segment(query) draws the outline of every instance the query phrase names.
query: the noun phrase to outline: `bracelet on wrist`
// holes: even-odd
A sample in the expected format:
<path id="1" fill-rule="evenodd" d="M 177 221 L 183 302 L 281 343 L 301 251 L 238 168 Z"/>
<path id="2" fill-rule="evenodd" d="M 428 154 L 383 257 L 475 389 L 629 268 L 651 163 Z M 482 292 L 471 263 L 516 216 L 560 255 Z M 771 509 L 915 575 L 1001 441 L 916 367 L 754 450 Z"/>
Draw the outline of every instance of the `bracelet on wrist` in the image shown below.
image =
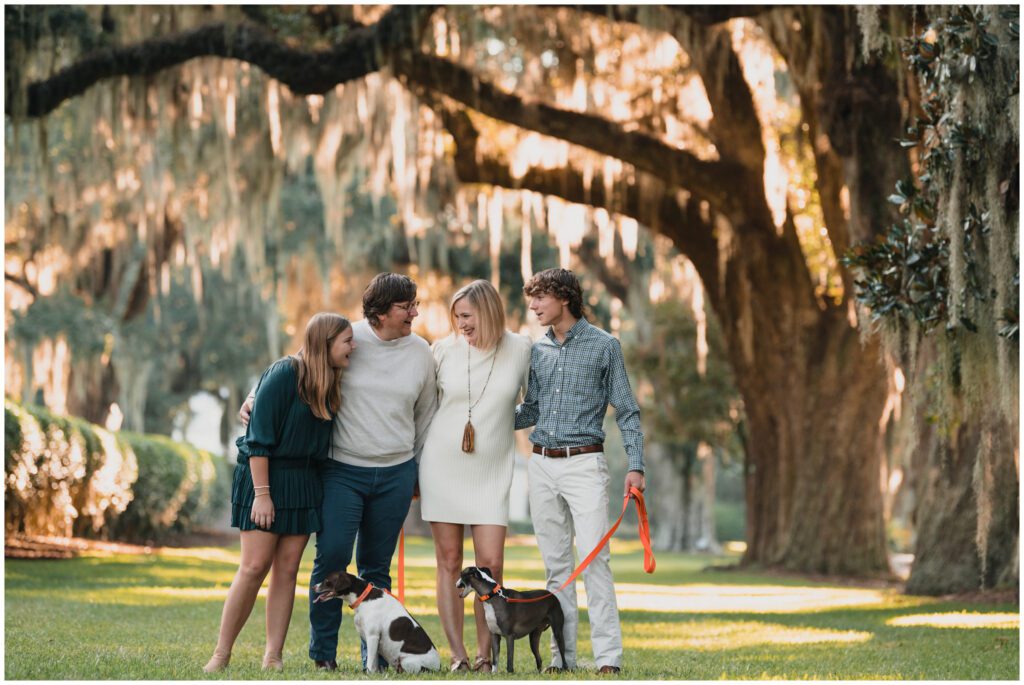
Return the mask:
<path id="1" fill-rule="evenodd" d="M 260 493 L 255 493 L 254 498 L 256 497 L 265 496 L 270 496 L 270 493 L 268 492 L 264 492 Z"/>

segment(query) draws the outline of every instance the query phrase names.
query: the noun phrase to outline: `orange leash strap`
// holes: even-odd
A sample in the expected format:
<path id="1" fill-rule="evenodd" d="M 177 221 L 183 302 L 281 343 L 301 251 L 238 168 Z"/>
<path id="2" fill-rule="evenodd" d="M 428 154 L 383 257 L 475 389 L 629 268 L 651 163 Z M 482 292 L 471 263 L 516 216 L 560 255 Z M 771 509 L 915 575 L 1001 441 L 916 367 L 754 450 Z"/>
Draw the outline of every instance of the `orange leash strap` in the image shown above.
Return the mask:
<path id="1" fill-rule="evenodd" d="M 590 564 L 600 551 L 609 541 L 621 523 L 628 507 L 630 499 L 635 499 L 637 508 L 639 534 L 644 550 L 644 571 L 649 574 L 655 571 L 656 563 L 651 546 L 647 513 L 642 492 L 634 487 L 630 487 L 630 491 L 624 498 L 622 511 L 616 521 L 598 544 L 562 585 L 554 591 L 540 597 L 528 599 L 518 599 L 507 598 L 508 602 L 525 603 L 539 601 L 553 594 L 561 591 L 576 579 L 583 570 Z"/>
<path id="2" fill-rule="evenodd" d="M 656 562 L 652 548 L 651 541 L 648 516 L 643 495 L 635 488 L 631 488 L 631 493 L 636 492 L 635 498 L 638 517 L 638 534 L 644 549 L 644 569 L 646 573 L 653 574 L 656 568 Z"/>

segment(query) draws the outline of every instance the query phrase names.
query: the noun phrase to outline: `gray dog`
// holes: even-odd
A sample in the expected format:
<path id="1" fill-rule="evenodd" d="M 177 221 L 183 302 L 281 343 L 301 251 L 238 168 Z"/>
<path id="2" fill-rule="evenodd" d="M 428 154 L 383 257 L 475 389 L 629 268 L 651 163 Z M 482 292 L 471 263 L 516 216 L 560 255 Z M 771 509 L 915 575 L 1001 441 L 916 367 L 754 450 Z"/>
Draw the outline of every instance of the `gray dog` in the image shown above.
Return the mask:
<path id="1" fill-rule="evenodd" d="M 492 635 L 491 656 L 494 671 L 496 671 L 500 652 L 501 636 L 506 638 L 507 668 L 509 673 L 514 672 L 514 641 L 529 634 L 531 649 L 535 658 L 538 671 L 542 670 L 542 661 L 539 650 L 540 637 L 544 630 L 551 627 L 559 652 L 564 658 L 563 613 L 557 598 L 546 590 L 535 590 L 520 592 L 504 588 L 492 577 L 489 569 L 474 567 L 464 568 L 455 584 L 463 598 L 475 591 L 483 604 L 488 627 Z M 518 599 L 536 599 L 531 602 L 508 601 Z"/>

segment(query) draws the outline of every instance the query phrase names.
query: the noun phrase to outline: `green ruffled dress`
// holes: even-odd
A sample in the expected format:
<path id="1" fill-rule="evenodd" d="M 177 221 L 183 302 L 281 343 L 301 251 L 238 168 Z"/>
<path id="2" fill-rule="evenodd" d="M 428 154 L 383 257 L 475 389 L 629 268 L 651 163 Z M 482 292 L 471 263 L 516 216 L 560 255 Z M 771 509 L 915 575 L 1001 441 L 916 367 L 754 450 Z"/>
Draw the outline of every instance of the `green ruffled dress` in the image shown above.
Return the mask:
<path id="1" fill-rule="evenodd" d="M 297 360 L 287 357 L 272 364 L 264 373 L 257 387 L 254 405 L 246 434 L 237 440 L 238 458 L 233 480 L 231 525 L 244 531 L 258 529 L 250 517 L 255 495 L 249 461 L 250 456 L 268 456 L 270 494 L 275 510 L 275 519 L 269 531 L 281 535 L 313 534 L 320 531 L 323 491 L 320 468 L 328 457 L 333 421 L 318 419 L 298 396 L 297 379 Z"/>

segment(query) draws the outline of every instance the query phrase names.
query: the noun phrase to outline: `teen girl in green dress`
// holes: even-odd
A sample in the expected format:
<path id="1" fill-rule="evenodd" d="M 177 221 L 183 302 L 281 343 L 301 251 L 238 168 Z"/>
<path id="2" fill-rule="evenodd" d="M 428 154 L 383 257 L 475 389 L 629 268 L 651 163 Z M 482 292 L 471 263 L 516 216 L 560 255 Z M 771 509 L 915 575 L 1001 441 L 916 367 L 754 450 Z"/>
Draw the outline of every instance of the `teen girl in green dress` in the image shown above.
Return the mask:
<path id="1" fill-rule="evenodd" d="M 257 386 L 255 403 L 245 436 L 238 438 L 238 460 L 233 479 L 231 525 L 240 529 L 241 562 L 225 601 L 217 646 L 204 672 L 220 671 L 228 666 L 233 645 L 251 612 L 265 577 L 272 570 L 266 605 L 266 646 L 263 662 L 264 669 L 282 670 L 282 650 L 294 603 L 298 566 L 310 535 L 321 528 L 322 485 L 318 465 L 327 458 L 334 416 L 340 406 L 340 377 L 355 346 L 350 321 L 336 314 L 320 313 L 312 317 L 306 327 L 304 344 L 297 354 L 276 361 L 264 372 Z"/>

